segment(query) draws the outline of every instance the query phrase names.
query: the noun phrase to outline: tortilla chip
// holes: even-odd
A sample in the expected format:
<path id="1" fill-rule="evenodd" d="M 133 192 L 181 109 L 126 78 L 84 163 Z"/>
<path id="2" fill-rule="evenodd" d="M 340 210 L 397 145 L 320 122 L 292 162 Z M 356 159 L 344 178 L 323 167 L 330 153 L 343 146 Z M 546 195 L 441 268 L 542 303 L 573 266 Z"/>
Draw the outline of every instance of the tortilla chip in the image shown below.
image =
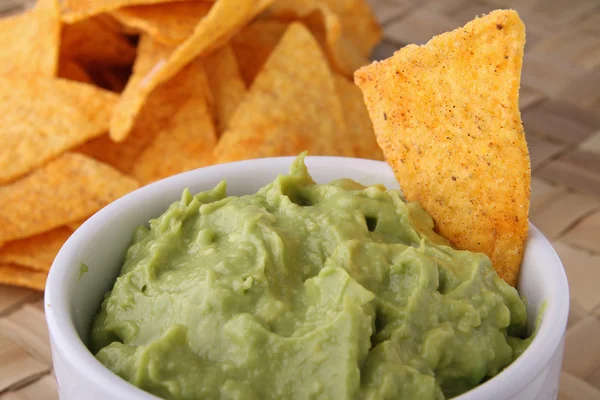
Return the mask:
<path id="1" fill-rule="evenodd" d="M 524 26 L 515 10 L 493 12 L 454 31 L 435 37 L 424 46 L 407 46 L 388 59 L 361 69 L 354 74 L 357 85 L 362 89 L 378 141 L 408 200 L 419 201 L 435 220 L 437 231 L 450 240 L 457 248 L 487 253 L 501 278 L 515 286 L 527 235 L 530 186 L 530 165 L 527 146 L 518 108 L 518 94 L 525 36 Z"/>
<path id="2" fill-rule="evenodd" d="M 138 132 L 145 132 L 153 139 L 143 149 L 132 166 L 131 175 L 143 184 L 149 183 L 175 174 L 207 165 L 217 140 L 212 118 L 212 98 L 203 59 L 198 59 L 193 61 L 181 70 L 175 77 L 159 87 L 151 94 L 134 127 L 132 136 L 139 136 Z M 167 108 L 168 114 L 158 115 L 155 108 L 163 106 Z M 142 45 L 153 39 L 144 36 Z"/>
<path id="3" fill-rule="evenodd" d="M 115 18 L 123 24 L 140 32 L 144 32 L 151 36 L 154 40 L 167 44 L 180 44 L 192 34 L 197 24 L 207 14 L 214 3 L 197 1 L 184 1 L 179 2 L 129 7 L 116 10 L 112 14 Z"/>
<path id="4" fill-rule="evenodd" d="M 367 110 L 363 100 L 363 96 L 361 90 L 352 82 L 342 75 L 335 74 L 334 79 L 338 95 L 341 101 L 346 123 L 347 131 L 347 139 L 351 145 L 353 150 L 353 156 L 361 158 L 377 160 L 383 160 L 383 154 L 377 143 L 374 130 Z"/>
<path id="5" fill-rule="evenodd" d="M 105 132 L 112 109 L 117 100 L 116 95 L 87 84 L 60 79 L 30 78 L 24 79 L 11 78 L 10 85 L 0 85 L 0 143 L 11 151 L 0 152 L 0 183 L 4 183 L 27 173 L 63 152 Z"/>
<path id="6" fill-rule="evenodd" d="M 150 96 L 136 121 L 131 133 L 123 143 L 115 143 L 107 134 L 84 144 L 75 150 L 88 155 L 112 166 L 125 174 L 130 174 L 134 164 L 142 151 L 153 139 L 157 131 L 164 129 L 168 123 L 168 119 L 174 112 L 174 106 L 167 101 L 170 99 L 160 96 Z M 158 60 L 171 52 L 173 47 L 158 43 L 146 35 L 142 35 L 138 47 L 138 56 L 135 62 L 130 82 L 136 85 Z"/>
<path id="7" fill-rule="evenodd" d="M 0 242 L 11 241 L 35 235 L 81 219 L 90 215 L 109 203 L 138 187 L 137 182 L 121 174 L 109 166 L 80 154 L 66 153 L 23 178 L 17 181 L 0 187 Z"/>
<path id="8" fill-rule="evenodd" d="M 162 58 L 150 69 L 148 73 L 136 80 L 130 80 L 111 119 L 110 135 L 113 140 L 121 142 L 129 135 L 135 120 L 148 96 L 156 87 L 172 78 L 186 65 L 197 57 L 208 53 L 224 44 L 253 18 L 270 4 L 273 0 L 259 0 L 252 2 L 240 2 L 236 0 L 219 0 L 211 9 L 209 13 L 199 22 L 191 36 L 171 53 Z"/>
<path id="9" fill-rule="evenodd" d="M 113 27 L 106 23 L 104 16 L 100 16 L 69 24 L 65 24 L 63 28 L 61 44 L 61 57 L 68 58 L 76 61 L 83 66 L 91 68 L 112 67 L 127 67 L 132 65 L 136 56 L 136 49 L 126 36 L 122 33 L 115 31 Z"/>
<path id="10" fill-rule="evenodd" d="M 47 232 L 22 239 L 9 242 L 0 248 L 0 265 L 9 264 L 17 265 L 39 271 L 49 271 L 51 265 L 58 252 L 67 239 L 69 238 L 73 231 L 67 227 L 60 227 Z"/>
<path id="11" fill-rule="evenodd" d="M 39 271 L 8 264 L 6 265 L 0 265 L 0 284 L 24 287 L 36 290 L 43 291 L 45 287 L 47 276 L 46 272 Z"/>
<path id="12" fill-rule="evenodd" d="M 279 42 L 288 27 L 288 23 L 272 20 L 258 20 L 245 27 L 236 35 L 232 38 L 231 43 L 237 59 L 242 76 L 248 87 L 250 86 L 260 71 L 263 65 Z"/>
<path id="13" fill-rule="evenodd" d="M 352 41 L 350 37 L 345 34 L 340 16 L 336 14 L 325 4 L 316 0 L 277 0 L 268 11 L 268 17 L 278 19 L 282 21 L 300 21 L 308 27 L 324 49 L 334 69 L 344 75 L 351 77 L 354 71 L 360 67 L 368 64 L 369 58 Z"/>
<path id="14" fill-rule="evenodd" d="M 345 128 L 343 113 L 328 64 L 317 43 L 310 33 L 302 24 L 292 23 L 255 80 L 244 101 L 239 106 L 231 120 L 228 129 L 221 138 L 215 150 L 215 161 L 220 163 L 238 160 L 274 156 L 295 155 L 307 149 L 312 155 L 351 155 L 351 148 L 344 136 Z"/>
<path id="15" fill-rule="evenodd" d="M 115 143 L 106 135 L 81 145 L 77 150 L 113 166 L 120 171 L 138 178 L 145 183 L 185 170 L 204 166 L 207 158 L 203 149 L 213 150 L 216 140 L 212 119 L 212 97 L 204 68 L 200 60 L 195 60 L 172 79 L 159 87 L 151 94 L 141 111 L 128 138 L 123 143 Z M 139 55 L 136 61 L 133 79 L 139 79 L 155 62 L 161 55 L 169 52 L 173 47 L 158 43 L 147 35 L 142 35 L 139 45 Z"/>
<path id="16" fill-rule="evenodd" d="M 208 76 L 209 85 L 212 91 L 215 103 L 215 123 L 219 134 L 224 132 L 231 118 L 238 106 L 243 100 L 247 91 L 245 82 L 242 78 L 235 54 L 230 45 L 225 46 L 208 55 L 205 59 L 205 65 Z"/>
<path id="17" fill-rule="evenodd" d="M 150 4 L 154 4 L 181 1 L 179 0 L 64 0 L 63 16 L 63 20 L 70 23 L 83 20 L 91 16 L 95 16 L 121 8 L 131 6 Z"/>
<path id="18" fill-rule="evenodd" d="M 201 95 L 196 94 L 182 104 L 172 118 L 168 126 L 157 134 L 151 144 L 143 150 L 133 167 L 132 176 L 145 184 L 173 175 L 205 166 L 210 164 L 212 153 L 217 141 L 215 130 L 206 99 Z M 197 61 L 187 66 L 182 72 L 186 72 L 186 68 L 193 67 Z M 194 79 L 198 80 L 201 75 L 197 74 Z"/>
<path id="19" fill-rule="evenodd" d="M 66 79 L 84 83 L 93 84 L 93 80 L 85 69 L 81 65 L 74 61 L 70 59 L 62 57 L 59 62 L 58 77 Z"/>
<path id="20" fill-rule="evenodd" d="M 58 0 L 39 0 L 35 8 L 23 14 L 0 20 L 0 76 L 11 77 L 16 75 L 29 76 L 53 77 L 57 74 L 60 33 L 60 11 Z"/>

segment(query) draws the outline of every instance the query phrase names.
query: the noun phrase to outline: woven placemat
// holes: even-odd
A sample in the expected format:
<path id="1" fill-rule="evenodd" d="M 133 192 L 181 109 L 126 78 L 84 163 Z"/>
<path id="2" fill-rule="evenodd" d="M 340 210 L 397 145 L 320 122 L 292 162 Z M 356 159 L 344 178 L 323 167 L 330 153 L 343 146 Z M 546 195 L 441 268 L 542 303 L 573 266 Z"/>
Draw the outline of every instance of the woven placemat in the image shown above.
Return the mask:
<path id="1" fill-rule="evenodd" d="M 529 143 L 533 170 L 531 220 L 552 242 L 566 267 L 572 294 L 572 302 L 564 363 L 559 396 L 560 400 L 600 400 L 600 272 L 600 1 L 593 0 L 370 0 L 385 31 L 385 39 L 375 52 L 375 58 L 384 58 L 407 43 L 424 43 L 433 35 L 456 28 L 474 17 L 495 8 L 516 8 L 527 25 L 527 41 L 521 92 L 521 109 Z M 0 400 L 49 400 L 58 398 L 51 368 L 51 361 L 41 295 L 27 290 L 0 286 Z M 30 6 L 31 0 L 0 0 L 0 15 L 10 15 Z"/>

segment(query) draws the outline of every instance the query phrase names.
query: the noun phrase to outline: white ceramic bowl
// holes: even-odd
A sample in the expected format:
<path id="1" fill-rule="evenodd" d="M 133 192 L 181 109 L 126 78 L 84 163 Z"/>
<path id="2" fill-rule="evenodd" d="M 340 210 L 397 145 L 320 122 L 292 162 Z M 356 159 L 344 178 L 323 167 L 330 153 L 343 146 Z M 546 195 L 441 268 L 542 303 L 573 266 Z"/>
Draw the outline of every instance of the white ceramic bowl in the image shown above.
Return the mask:
<path id="1" fill-rule="evenodd" d="M 152 184 L 135 191 L 105 207 L 81 226 L 65 244 L 55 259 L 48 278 L 45 299 L 46 316 L 50 335 L 53 360 L 61 400 L 147 400 L 156 398 L 118 377 L 96 360 L 86 346 L 92 318 L 97 311 L 105 292 L 111 288 L 120 270 L 124 254 L 129 245 L 134 228 L 163 213 L 171 203 L 179 199 L 183 189 L 188 186 L 193 193 L 210 189 L 222 179 L 227 179 L 229 196 L 252 193 L 275 178 L 277 174 L 286 174 L 294 157 L 283 157 L 246 161 L 209 167 L 181 174 Z M 545 301 L 546 308 L 537 337 L 521 357 L 497 376 L 469 392 L 459 396 L 455 400 L 547 400 L 556 399 L 569 306 L 569 294 L 567 280 L 562 264 L 549 243 L 535 227 L 531 225 L 518 291 L 528 299 L 528 312 L 531 330 L 535 322 L 538 311 Z M 309 171 L 317 182 L 325 183 L 337 178 L 348 177 L 365 184 L 383 183 L 390 189 L 397 189 L 398 185 L 389 167 L 384 162 L 332 157 L 308 157 L 306 161 Z M 82 262 L 89 267 L 89 272 L 81 274 Z"/>

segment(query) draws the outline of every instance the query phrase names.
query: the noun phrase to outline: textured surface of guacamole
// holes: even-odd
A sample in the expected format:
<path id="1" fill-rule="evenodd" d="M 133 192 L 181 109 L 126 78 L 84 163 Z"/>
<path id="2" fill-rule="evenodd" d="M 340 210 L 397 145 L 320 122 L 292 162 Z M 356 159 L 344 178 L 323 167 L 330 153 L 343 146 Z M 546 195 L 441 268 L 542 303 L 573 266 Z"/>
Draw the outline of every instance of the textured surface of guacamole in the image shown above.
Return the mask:
<path id="1" fill-rule="evenodd" d="M 255 194 L 227 198 L 225 183 L 193 197 L 188 191 L 161 216 L 137 230 L 114 288 L 108 293 L 93 323 L 91 349 L 103 364 L 136 386 L 167 399 L 445 399 L 461 394 L 498 373 L 520 354 L 529 341 L 520 339 L 526 332 L 526 309 L 516 290 L 498 278 L 486 255 L 451 249 L 432 229 L 433 221 L 417 204 L 406 204 L 400 193 L 377 186 L 365 187 L 349 179 L 316 185 L 299 157 L 288 176 L 280 176 Z"/>

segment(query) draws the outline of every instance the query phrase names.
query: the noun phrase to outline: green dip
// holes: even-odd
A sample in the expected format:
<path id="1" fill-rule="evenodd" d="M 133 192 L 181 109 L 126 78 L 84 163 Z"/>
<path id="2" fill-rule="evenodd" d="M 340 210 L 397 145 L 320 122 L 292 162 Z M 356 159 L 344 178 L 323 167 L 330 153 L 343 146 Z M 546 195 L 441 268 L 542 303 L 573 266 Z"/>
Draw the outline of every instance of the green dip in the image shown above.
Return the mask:
<path id="1" fill-rule="evenodd" d="M 502 371 L 526 346 L 526 308 L 517 291 L 498 277 L 486 255 L 455 250 L 432 231 L 433 221 L 417 204 L 406 202 L 398 191 L 388 191 L 382 186 L 365 187 L 347 178 L 324 184 L 316 184 L 306 170 L 303 155 L 294 162 L 289 176 L 280 176 L 253 195 L 227 197 L 225 181 L 209 191 L 192 196 L 187 190 L 163 215 L 136 230 L 120 274 L 94 321 L 90 347 L 99 361 L 126 380 L 147 391 L 168 399 L 445 399 L 461 394 Z"/>

